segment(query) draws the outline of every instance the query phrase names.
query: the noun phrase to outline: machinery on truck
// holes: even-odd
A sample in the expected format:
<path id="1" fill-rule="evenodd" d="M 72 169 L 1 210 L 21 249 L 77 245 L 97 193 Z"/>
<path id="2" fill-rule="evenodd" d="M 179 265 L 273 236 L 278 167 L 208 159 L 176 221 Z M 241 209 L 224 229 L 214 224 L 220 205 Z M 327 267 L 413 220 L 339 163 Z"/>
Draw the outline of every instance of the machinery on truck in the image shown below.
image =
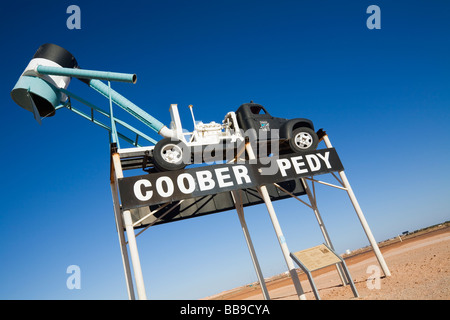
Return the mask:
<path id="1" fill-rule="evenodd" d="M 65 107 L 96 124 L 110 131 L 112 143 L 118 143 L 119 137 L 138 147 L 138 139 L 144 139 L 155 145 L 145 149 L 154 166 L 158 171 L 179 170 L 192 162 L 198 152 L 201 154 L 200 162 L 205 162 L 204 151 L 209 148 L 226 152 L 230 146 L 234 148 L 248 137 L 258 143 L 277 142 L 281 153 L 309 151 L 317 148 L 318 140 L 312 121 L 303 118 L 289 119 L 273 117 L 262 105 L 251 102 L 242 104 L 235 112 L 228 112 L 221 123 L 212 122 L 211 123 L 196 122 L 191 105 L 190 108 L 194 123 L 193 132 L 187 132 L 182 126 L 177 105 L 171 104 L 171 123 L 168 127 L 111 88 L 110 81 L 136 82 L 136 74 L 106 72 L 81 69 L 75 57 L 67 50 L 54 44 L 43 44 L 36 52 L 11 92 L 12 99 L 20 106 L 33 113 L 36 120 L 40 123 L 42 117 L 54 116 L 56 110 Z M 67 90 L 72 77 L 80 80 L 110 100 L 110 110 L 104 110 Z M 117 105 L 164 138 L 158 141 L 114 116 L 112 109 L 112 103 Z M 91 108 L 91 113 L 87 114 L 71 105 L 71 99 L 79 101 Z M 116 125 L 122 125 L 137 135 L 134 140 L 120 133 L 117 129 Z M 94 110 L 110 119 L 109 125 L 99 121 L 94 116 Z M 107 85 L 100 80 L 109 81 Z"/>
<path id="2" fill-rule="evenodd" d="M 196 150 L 202 156 L 207 146 L 212 146 L 215 151 L 222 151 L 224 158 L 228 148 L 235 149 L 238 144 L 243 142 L 246 136 L 258 143 L 266 143 L 266 147 L 269 152 L 271 143 L 278 143 L 277 147 L 280 153 L 309 151 L 317 148 L 318 138 L 311 120 L 302 118 L 289 119 L 274 117 L 261 105 L 252 102 L 243 104 L 234 112 L 228 112 L 221 124 L 214 121 L 206 124 L 195 121 L 191 105 L 190 107 L 194 123 L 194 132 L 186 132 L 182 127 L 178 111 L 177 105 L 171 105 L 171 129 L 174 135 L 163 139 L 158 142 L 153 150 L 153 157 L 154 165 L 161 171 L 182 169 L 188 164 L 194 162 L 203 162 L 208 159 L 203 157 L 200 161 L 194 161 Z"/>

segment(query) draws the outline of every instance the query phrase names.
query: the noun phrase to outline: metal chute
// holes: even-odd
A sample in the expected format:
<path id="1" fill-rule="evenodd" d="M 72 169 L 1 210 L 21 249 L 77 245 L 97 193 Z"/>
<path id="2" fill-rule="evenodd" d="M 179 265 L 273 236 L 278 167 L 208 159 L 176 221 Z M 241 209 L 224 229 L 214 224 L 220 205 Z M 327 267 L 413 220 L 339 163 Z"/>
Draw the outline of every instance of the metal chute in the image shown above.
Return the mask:
<path id="1" fill-rule="evenodd" d="M 99 125 L 111 131 L 113 141 L 120 137 L 137 146 L 138 137 L 142 137 L 155 145 L 156 141 L 132 126 L 114 117 L 112 111 L 112 103 L 117 105 L 163 137 L 173 137 L 173 132 L 158 120 L 137 106 L 129 100 L 111 88 L 110 81 L 116 81 L 136 83 L 137 78 L 135 74 L 98 71 L 81 69 L 75 57 L 67 50 L 54 44 L 43 44 L 36 52 L 11 92 L 12 99 L 21 107 L 33 113 L 36 120 L 41 124 L 41 117 L 53 116 L 57 109 L 70 105 L 69 109 Z M 106 112 L 67 90 L 72 77 L 76 78 L 85 83 L 90 87 L 110 100 L 110 110 Z M 78 100 L 92 109 L 91 116 L 71 107 L 68 97 Z M 137 135 L 134 140 L 126 137 L 116 131 L 115 126 L 116 122 L 123 125 Z M 107 125 L 94 119 L 93 111 L 97 111 L 110 118 L 111 124 Z M 107 85 L 101 80 L 108 81 Z"/>

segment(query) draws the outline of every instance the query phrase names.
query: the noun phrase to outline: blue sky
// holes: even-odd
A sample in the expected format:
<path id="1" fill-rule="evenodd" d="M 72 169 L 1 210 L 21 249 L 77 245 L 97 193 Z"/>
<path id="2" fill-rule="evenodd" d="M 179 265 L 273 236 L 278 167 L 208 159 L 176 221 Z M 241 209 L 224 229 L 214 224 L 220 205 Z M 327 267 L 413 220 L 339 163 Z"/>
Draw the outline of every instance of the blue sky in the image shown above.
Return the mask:
<path id="1" fill-rule="evenodd" d="M 450 59 L 450 3 L 443 1 L 195 1 L 21 1 L 2 5 L 0 24 L 3 75 L 0 79 L 3 120 L 0 130 L 2 142 L 2 184 L 0 295 L 0 299 L 128 299 L 109 189 L 109 140 L 107 132 L 67 110 L 59 110 L 54 118 L 45 118 L 39 127 L 31 114 L 15 104 L 8 94 L 40 44 L 51 42 L 69 49 L 84 69 L 137 73 L 137 84 L 113 84 L 113 88 L 164 123 L 170 124 L 169 104 L 178 103 L 184 127 L 192 131 L 188 105 L 193 104 L 197 120 L 220 122 L 226 113 L 251 100 L 266 106 L 273 115 L 287 118 L 305 117 L 326 130 L 344 165 L 347 175 L 375 237 L 379 241 L 419 228 L 449 220 L 450 142 Z M 196 299 L 257 280 L 235 211 L 229 212 L 152 227 L 137 238 L 148 299 Z M 367 245 L 368 241 L 344 191 L 317 185 L 318 205 L 337 253 Z M 274 203 L 290 251 L 297 251 L 321 244 L 323 239 L 311 210 L 291 199 Z M 246 209 L 246 219 L 265 278 L 286 271 L 286 266 L 266 209 L 263 205 Z M 68 89 L 105 108 L 109 107 L 108 101 L 74 79 Z M 81 9 L 81 30 L 68 30 L 66 7 L 76 3 Z M 381 7 L 381 30 L 368 30 L 366 8 L 372 4 Z M 81 289 L 69 290 L 66 285 L 69 265 L 79 265 L 81 272 Z"/>

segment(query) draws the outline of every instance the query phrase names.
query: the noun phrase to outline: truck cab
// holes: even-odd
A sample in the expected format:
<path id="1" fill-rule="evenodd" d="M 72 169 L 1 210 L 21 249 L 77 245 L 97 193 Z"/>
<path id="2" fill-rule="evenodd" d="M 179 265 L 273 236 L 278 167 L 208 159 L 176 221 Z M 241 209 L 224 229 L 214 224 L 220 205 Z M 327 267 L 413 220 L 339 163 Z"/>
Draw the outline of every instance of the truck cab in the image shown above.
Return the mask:
<path id="1" fill-rule="evenodd" d="M 270 115 L 266 108 L 259 104 L 251 102 L 243 104 L 236 111 L 236 118 L 240 128 L 245 134 L 258 141 L 262 138 L 269 140 L 272 139 L 278 139 L 280 144 L 280 151 L 289 152 L 299 152 L 313 150 L 317 148 L 318 142 L 318 137 L 314 130 L 314 126 L 311 120 L 303 118 L 299 118 L 289 119 L 274 117 Z M 278 135 L 274 135 L 273 129 L 278 130 Z"/>

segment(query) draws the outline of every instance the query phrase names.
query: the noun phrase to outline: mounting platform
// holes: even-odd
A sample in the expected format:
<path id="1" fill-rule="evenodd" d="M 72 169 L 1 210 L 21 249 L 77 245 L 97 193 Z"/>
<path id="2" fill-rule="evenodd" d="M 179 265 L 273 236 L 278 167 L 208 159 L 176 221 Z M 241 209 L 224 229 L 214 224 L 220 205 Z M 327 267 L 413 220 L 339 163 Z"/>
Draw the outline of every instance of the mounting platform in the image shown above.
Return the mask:
<path id="1" fill-rule="evenodd" d="M 390 272 L 379 249 L 350 185 L 336 151 L 332 146 L 327 134 L 320 129 L 318 135 L 328 148 L 305 153 L 279 156 L 276 161 L 278 171 L 268 175 L 261 174 L 268 168 L 257 161 L 250 143 L 245 144 L 249 161 L 206 166 L 167 172 L 155 172 L 152 168 L 152 147 L 121 149 L 111 148 L 111 188 L 113 197 L 115 218 L 122 256 L 129 298 L 135 300 L 135 293 L 128 254 L 129 250 L 138 299 L 146 299 L 145 287 L 137 248 L 136 237 L 153 225 L 187 219 L 228 210 L 236 209 L 264 298 L 270 299 L 246 223 L 244 216 L 244 207 L 261 203 L 265 203 L 287 266 L 299 299 L 306 299 L 298 277 L 294 262 L 277 218 L 272 202 L 293 197 L 313 210 L 327 246 L 334 251 L 332 243 L 319 212 L 316 201 L 314 183 L 318 183 L 344 190 L 347 192 L 372 248 L 385 275 L 390 277 Z M 317 180 L 314 176 L 331 173 L 341 185 L 335 185 Z M 149 173 L 142 175 L 124 177 L 124 170 L 143 169 Z M 344 286 L 349 282 L 341 263 L 337 263 L 336 267 Z M 308 195 L 309 203 L 301 199 L 301 195 Z M 312 183 L 311 190 L 307 181 Z M 334 173 L 338 172 L 340 179 Z M 136 229 L 142 229 L 136 234 Z"/>

